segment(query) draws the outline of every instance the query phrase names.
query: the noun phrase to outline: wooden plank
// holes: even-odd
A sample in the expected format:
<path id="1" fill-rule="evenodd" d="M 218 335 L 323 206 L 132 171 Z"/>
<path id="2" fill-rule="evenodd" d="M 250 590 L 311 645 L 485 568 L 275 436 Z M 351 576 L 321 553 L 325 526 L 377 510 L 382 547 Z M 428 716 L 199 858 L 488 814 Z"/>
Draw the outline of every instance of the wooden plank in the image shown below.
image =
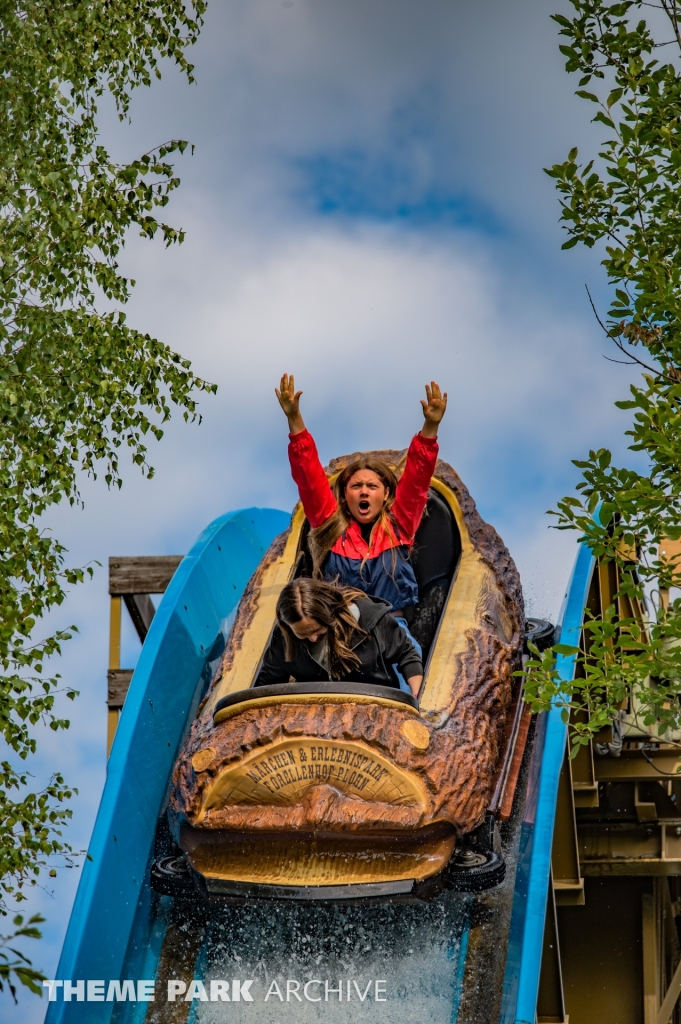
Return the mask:
<path id="1" fill-rule="evenodd" d="M 110 710 L 122 708 L 124 703 L 133 673 L 132 669 L 110 669 L 107 674 L 108 691 L 107 696 L 107 703 Z"/>
<path id="2" fill-rule="evenodd" d="M 165 556 L 112 556 L 109 560 L 109 593 L 112 595 L 164 593 L 183 557 L 179 555 L 169 555 Z"/>
<path id="3" fill-rule="evenodd" d="M 109 669 L 116 669 L 120 667 L 121 629 L 122 621 L 122 603 L 120 597 L 113 597 L 110 604 L 110 622 L 109 645 Z"/>
<path id="4" fill-rule="evenodd" d="M 140 593 L 138 594 L 126 594 L 123 599 L 139 638 L 142 643 L 144 642 L 155 613 L 155 608 L 148 593 Z"/>
<path id="5" fill-rule="evenodd" d="M 109 662 L 109 672 L 119 671 L 120 665 L 121 631 L 122 621 L 122 597 L 112 596 L 110 602 Z M 122 705 L 122 703 L 113 707 L 109 706 L 107 718 L 107 758 L 110 753 L 118 723 L 119 709 Z"/>

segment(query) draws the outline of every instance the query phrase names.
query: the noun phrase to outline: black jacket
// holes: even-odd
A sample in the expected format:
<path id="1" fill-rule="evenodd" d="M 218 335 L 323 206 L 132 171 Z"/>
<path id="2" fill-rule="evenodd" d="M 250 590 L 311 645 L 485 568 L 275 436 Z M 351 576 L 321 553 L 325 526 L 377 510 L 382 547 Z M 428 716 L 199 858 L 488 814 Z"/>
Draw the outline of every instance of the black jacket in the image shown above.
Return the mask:
<path id="1" fill-rule="evenodd" d="M 410 641 L 391 613 L 391 604 L 380 599 L 366 597 L 355 600 L 360 613 L 359 624 L 368 635 L 356 634 L 356 641 L 351 645 L 361 664 L 345 676 L 344 680 L 399 688 L 399 682 L 392 666 L 396 664 L 405 679 L 423 674 L 422 662 Z M 254 686 L 289 682 L 291 676 L 298 682 L 316 682 L 329 680 L 328 673 L 312 658 L 306 641 L 294 639 L 294 658 L 289 663 L 285 660 L 283 635 L 276 625 Z"/>

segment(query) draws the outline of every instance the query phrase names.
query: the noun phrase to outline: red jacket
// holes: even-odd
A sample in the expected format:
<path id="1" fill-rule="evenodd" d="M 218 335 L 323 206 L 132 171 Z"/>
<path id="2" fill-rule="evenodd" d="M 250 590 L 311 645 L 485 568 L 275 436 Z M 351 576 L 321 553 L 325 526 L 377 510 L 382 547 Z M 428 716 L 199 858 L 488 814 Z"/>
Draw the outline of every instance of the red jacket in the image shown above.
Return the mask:
<path id="1" fill-rule="evenodd" d="M 353 518 L 344 534 L 336 541 L 325 564 L 324 574 L 361 589 L 373 596 L 387 599 L 396 609 L 417 603 L 418 593 L 408 554 L 424 511 L 431 479 L 434 472 L 439 448 L 437 440 L 417 434 L 411 442 L 404 471 L 397 485 L 395 501 L 391 509 L 395 529 L 373 531 L 370 547 L 362 536 L 359 523 Z M 304 510 L 312 528 L 322 525 L 336 509 L 337 501 L 322 467 L 312 435 L 306 430 L 290 436 L 289 456 L 293 478 L 297 485 Z M 392 549 L 398 549 L 401 563 L 396 567 L 393 559 L 380 557 Z"/>

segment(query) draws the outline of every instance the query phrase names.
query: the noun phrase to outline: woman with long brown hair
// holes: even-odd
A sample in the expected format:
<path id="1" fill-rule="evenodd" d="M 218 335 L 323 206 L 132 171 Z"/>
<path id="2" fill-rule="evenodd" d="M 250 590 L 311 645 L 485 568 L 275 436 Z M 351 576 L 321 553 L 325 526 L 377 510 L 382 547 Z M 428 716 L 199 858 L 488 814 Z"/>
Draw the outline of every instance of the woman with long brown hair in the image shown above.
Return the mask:
<path id="1" fill-rule="evenodd" d="M 447 393 L 442 394 L 436 381 L 426 386 L 426 401 L 421 400 L 425 423 L 410 445 L 403 474 L 398 482 L 390 467 L 380 460 L 362 455 L 339 474 L 332 489 L 322 467 L 313 438 L 306 428 L 298 405 L 302 391 L 296 392 L 294 377 L 284 374 L 276 394 L 289 423 L 289 457 L 292 471 L 310 527 L 309 546 L 313 558 L 315 578 L 333 580 L 387 601 L 407 632 L 405 612 L 418 602 L 418 587 L 409 555 L 422 516 L 438 454 L 437 431 L 447 406 Z"/>
<path id="2" fill-rule="evenodd" d="M 284 586 L 277 604 L 277 623 L 256 681 L 255 686 L 288 682 L 291 678 L 299 682 L 315 682 L 331 680 L 345 680 L 385 686 L 400 687 L 398 674 L 405 678 L 413 695 L 417 696 L 423 676 L 423 668 L 419 655 L 390 612 L 390 607 L 384 600 L 367 597 L 363 592 L 308 578 L 299 578 Z"/>

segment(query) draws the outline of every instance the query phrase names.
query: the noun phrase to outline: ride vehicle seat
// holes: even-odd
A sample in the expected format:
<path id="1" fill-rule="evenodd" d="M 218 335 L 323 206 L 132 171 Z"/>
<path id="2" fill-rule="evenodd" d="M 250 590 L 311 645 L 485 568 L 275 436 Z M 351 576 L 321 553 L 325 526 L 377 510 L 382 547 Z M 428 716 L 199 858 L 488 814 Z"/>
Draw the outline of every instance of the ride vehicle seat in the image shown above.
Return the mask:
<path id="1" fill-rule="evenodd" d="M 461 553 L 461 541 L 459 531 L 451 509 L 444 499 L 435 489 L 431 488 L 423 518 L 417 531 L 411 557 L 419 591 L 419 605 L 407 610 L 406 617 L 413 636 L 422 645 L 424 665 L 433 642 Z"/>

